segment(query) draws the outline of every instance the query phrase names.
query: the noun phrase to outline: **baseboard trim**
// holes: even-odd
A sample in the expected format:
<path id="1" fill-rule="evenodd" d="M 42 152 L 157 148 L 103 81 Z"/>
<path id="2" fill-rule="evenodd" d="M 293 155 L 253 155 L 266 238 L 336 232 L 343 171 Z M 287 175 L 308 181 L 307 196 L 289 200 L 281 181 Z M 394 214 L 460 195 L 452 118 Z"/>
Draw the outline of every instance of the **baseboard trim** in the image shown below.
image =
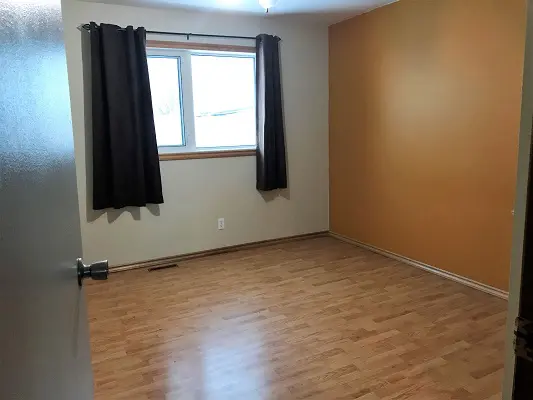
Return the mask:
<path id="1" fill-rule="evenodd" d="M 313 233 L 297 235 L 274 239 L 253 242 L 237 245 L 196 252 L 161 258 L 153 259 L 134 263 L 112 266 L 109 268 L 109 272 L 113 273 L 139 269 L 158 267 L 170 266 L 182 261 L 211 256 L 221 254 L 235 252 L 241 250 L 270 246 L 289 242 L 328 236 L 330 231 L 321 231 Z"/>
<path id="2" fill-rule="evenodd" d="M 330 236 L 342 241 L 371 251 L 384 256 L 401 262 L 451 280 L 498 297 L 507 300 L 508 298 L 508 293 L 502 290 L 473 280 L 429 265 L 389 251 L 381 249 L 330 231 Z"/>

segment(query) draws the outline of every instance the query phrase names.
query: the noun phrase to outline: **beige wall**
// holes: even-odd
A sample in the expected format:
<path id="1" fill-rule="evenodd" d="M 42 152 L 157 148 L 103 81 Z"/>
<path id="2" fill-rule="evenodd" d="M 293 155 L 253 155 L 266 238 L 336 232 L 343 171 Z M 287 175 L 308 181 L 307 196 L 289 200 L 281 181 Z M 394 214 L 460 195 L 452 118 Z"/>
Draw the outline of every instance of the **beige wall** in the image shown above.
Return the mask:
<path id="1" fill-rule="evenodd" d="M 326 26 L 302 24 L 298 21 L 165 10 L 148 9 L 72 1 L 63 1 L 66 43 L 72 107 L 84 258 L 88 261 L 106 258 L 114 265 L 243 243 L 319 231 L 328 230 L 328 83 L 328 34 Z M 289 190 L 283 193 L 263 195 L 255 190 L 255 157 L 225 159 L 171 161 L 161 163 L 165 203 L 159 207 L 103 214 L 91 211 L 87 199 L 87 177 L 85 138 L 83 73 L 80 31 L 76 29 L 78 25 L 90 21 L 112 23 L 123 25 L 143 26 L 150 30 L 199 32 L 217 34 L 250 35 L 269 33 L 282 37 L 281 51 L 289 176 Z M 218 217 L 225 217 L 226 228 L 223 232 L 216 229 Z"/>
<path id="2" fill-rule="evenodd" d="M 330 214 L 332 230 L 348 237 L 505 290 L 508 282 L 515 187 L 525 31 L 525 0 L 402 0 L 330 27 Z"/>

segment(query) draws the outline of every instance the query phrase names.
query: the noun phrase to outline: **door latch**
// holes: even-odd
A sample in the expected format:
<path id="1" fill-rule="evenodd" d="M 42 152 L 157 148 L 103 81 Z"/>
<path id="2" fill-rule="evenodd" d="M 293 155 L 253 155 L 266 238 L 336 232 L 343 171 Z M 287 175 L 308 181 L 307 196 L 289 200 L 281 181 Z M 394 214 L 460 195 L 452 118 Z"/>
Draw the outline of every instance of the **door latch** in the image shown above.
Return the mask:
<path id="1" fill-rule="evenodd" d="M 533 322 L 520 317 L 517 317 L 515 324 L 516 329 L 515 332 L 515 338 L 514 342 L 515 352 L 516 356 L 529 361 L 533 362 Z"/>

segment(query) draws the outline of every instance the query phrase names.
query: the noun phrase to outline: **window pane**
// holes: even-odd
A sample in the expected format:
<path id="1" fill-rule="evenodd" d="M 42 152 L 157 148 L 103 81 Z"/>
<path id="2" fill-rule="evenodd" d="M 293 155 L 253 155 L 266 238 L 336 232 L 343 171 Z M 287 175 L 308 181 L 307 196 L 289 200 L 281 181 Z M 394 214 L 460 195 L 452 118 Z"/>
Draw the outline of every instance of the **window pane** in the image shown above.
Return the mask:
<path id="1" fill-rule="evenodd" d="M 191 55 L 194 104 L 196 148 L 217 147 L 255 146 L 256 142 L 255 84 L 255 61 L 253 57 L 204 55 Z"/>
<path id="2" fill-rule="evenodd" d="M 155 126 L 158 146 L 184 146 L 181 104 L 181 92 L 179 68 L 180 68 L 179 57 L 148 57 L 148 64 Z"/>

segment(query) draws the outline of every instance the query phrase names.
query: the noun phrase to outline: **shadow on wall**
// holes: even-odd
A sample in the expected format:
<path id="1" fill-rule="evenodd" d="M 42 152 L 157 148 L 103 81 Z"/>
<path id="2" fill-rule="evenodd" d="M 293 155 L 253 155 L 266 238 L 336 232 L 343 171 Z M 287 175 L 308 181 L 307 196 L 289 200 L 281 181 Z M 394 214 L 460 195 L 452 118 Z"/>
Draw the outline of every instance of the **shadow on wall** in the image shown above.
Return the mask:
<path id="1" fill-rule="evenodd" d="M 105 214 L 109 223 L 112 223 L 118 219 L 122 214 L 129 213 L 134 221 L 141 221 L 141 207 L 126 207 L 122 209 L 95 210 L 92 210 L 88 204 L 87 209 L 87 222 L 93 222 L 98 219 Z M 153 216 L 160 216 L 160 206 L 157 204 L 150 204 L 145 207 Z"/>
<path id="2" fill-rule="evenodd" d="M 92 209 L 93 178 L 92 165 L 92 105 L 91 86 L 92 82 L 91 77 L 90 48 L 90 35 L 88 31 L 82 29 L 80 33 L 81 37 L 83 82 L 84 104 L 85 150 L 86 150 L 85 159 L 86 193 L 86 218 L 89 223 L 94 221 L 104 214 L 104 211 L 96 211 Z"/>
<path id="3" fill-rule="evenodd" d="M 290 187 L 286 188 L 288 189 L 280 189 L 272 191 L 266 192 L 261 191 L 259 192 L 261 195 L 264 201 L 267 203 L 274 201 L 276 198 L 281 197 L 285 198 L 286 200 L 290 200 Z"/>

